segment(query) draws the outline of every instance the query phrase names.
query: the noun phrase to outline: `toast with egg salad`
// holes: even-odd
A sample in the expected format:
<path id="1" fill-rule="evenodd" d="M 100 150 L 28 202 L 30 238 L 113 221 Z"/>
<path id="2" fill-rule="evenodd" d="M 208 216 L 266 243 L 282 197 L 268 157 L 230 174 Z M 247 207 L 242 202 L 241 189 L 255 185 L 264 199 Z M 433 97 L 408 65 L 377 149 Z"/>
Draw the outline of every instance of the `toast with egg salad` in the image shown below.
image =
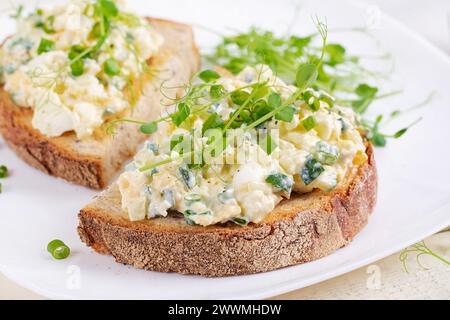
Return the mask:
<path id="1" fill-rule="evenodd" d="M 237 77 L 211 70 L 202 71 L 181 99 L 177 99 L 169 121 L 155 121 L 156 131 L 115 183 L 80 211 L 78 231 L 82 241 L 99 253 L 114 255 L 117 262 L 152 271 L 200 275 L 210 277 L 250 274 L 269 271 L 321 258 L 348 244 L 366 224 L 376 202 L 377 186 L 377 174 L 372 147 L 362 135 L 352 109 L 338 106 L 330 95 L 307 87 L 289 86 L 275 76 L 268 66 L 246 67 Z"/>
<path id="2" fill-rule="evenodd" d="M 129 122 L 118 125 L 114 138 L 105 133 L 109 124 L 119 118 L 142 119 L 150 120 L 165 112 L 161 102 L 165 98 L 160 89 L 166 87 L 165 94 L 172 97 L 182 93 L 181 85 L 185 84 L 197 70 L 199 63 L 199 56 L 190 26 L 160 19 L 142 18 L 128 11 L 127 4 L 124 0 L 72 0 L 67 3 L 46 9 L 40 8 L 26 15 L 22 14 L 17 17 L 17 33 L 6 40 L 1 49 L 0 58 L 2 82 L 0 89 L 0 129 L 5 141 L 27 163 L 47 173 L 93 189 L 104 189 L 126 161 L 134 155 L 145 138 Z"/>

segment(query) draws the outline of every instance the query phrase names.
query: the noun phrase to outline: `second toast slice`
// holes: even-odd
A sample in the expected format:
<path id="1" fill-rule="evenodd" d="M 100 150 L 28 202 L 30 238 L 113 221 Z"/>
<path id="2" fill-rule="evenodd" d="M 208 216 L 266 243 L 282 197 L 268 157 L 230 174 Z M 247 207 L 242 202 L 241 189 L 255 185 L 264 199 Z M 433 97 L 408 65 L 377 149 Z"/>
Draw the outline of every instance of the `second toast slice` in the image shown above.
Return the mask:
<path id="1" fill-rule="evenodd" d="M 0 91 L 0 130 L 6 143 L 25 161 L 32 166 L 46 173 L 92 189 L 101 189 L 105 188 L 127 160 L 135 154 L 139 145 L 145 140 L 145 136 L 137 132 L 134 125 L 124 123 L 117 126 L 115 137 L 105 135 L 86 140 L 79 140 L 74 133 L 66 133 L 60 137 L 50 138 L 42 134 L 32 126 L 33 109 L 23 108 L 16 106 L 7 92 L 1 86 Z M 192 28 L 187 25 L 165 20 L 148 18 L 153 27 L 165 40 L 157 55 L 151 58 L 148 62 L 149 67 L 154 72 L 151 79 L 145 84 L 144 93 L 135 107 L 127 113 L 125 117 L 148 121 L 158 116 L 164 111 L 161 102 L 164 98 L 161 88 L 162 84 L 168 87 L 176 87 L 186 84 L 199 67 L 199 54 L 195 44 Z M 172 89 L 171 96 L 182 93 L 181 89 Z"/>

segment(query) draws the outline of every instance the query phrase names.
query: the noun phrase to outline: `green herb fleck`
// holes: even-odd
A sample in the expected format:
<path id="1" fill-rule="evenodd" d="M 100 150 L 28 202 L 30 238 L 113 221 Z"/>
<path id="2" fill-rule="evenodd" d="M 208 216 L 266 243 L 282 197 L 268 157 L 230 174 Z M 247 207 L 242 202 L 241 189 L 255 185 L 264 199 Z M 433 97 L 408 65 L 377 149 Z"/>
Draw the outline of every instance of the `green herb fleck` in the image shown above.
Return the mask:
<path id="1" fill-rule="evenodd" d="M 110 76 L 115 76 L 119 74 L 120 74 L 120 67 L 117 61 L 113 58 L 108 58 L 104 63 L 103 68 L 106 74 Z"/>
<path id="2" fill-rule="evenodd" d="M 42 29 L 45 33 L 50 34 L 54 34 L 55 32 L 53 25 L 55 18 L 54 16 L 51 16 L 47 18 L 47 21 L 40 21 L 35 24 L 36 27 Z"/>
<path id="3" fill-rule="evenodd" d="M 313 182 L 325 171 L 324 167 L 312 156 L 309 156 L 305 165 L 301 172 L 301 177 L 306 186 L 310 185 Z"/>
<path id="4" fill-rule="evenodd" d="M 0 178 L 6 178 L 8 175 L 8 169 L 5 165 L 1 165 L 0 168 Z"/>
<path id="5" fill-rule="evenodd" d="M 184 217 L 187 224 L 191 226 L 192 226 L 196 225 L 194 221 L 190 218 L 193 216 L 197 215 L 197 213 L 191 210 L 186 210 L 184 213 Z"/>
<path id="6" fill-rule="evenodd" d="M 289 176 L 282 173 L 277 173 L 269 175 L 266 179 L 266 182 L 272 185 L 273 186 L 278 190 L 283 191 L 289 195 L 291 194 L 294 182 L 292 178 L 292 177 Z"/>
<path id="7" fill-rule="evenodd" d="M 184 197 L 184 199 L 185 201 L 191 203 L 200 202 L 202 199 L 201 195 L 197 194 L 189 194 Z"/>
<path id="8" fill-rule="evenodd" d="M 309 117 L 301 121 L 302 126 L 303 126 L 306 131 L 309 131 L 315 128 L 317 124 L 316 120 L 315 120 L 314 116 L 309 116 Z"/>
<path id="9" fill-rule="evenodd" d="M 322 141 L 320 141 L 316 144 L 315 148 L 315 152 L 314 156 L 320 163 L 328 165 L 332 165 L 336 163 L 339 158 L 340 155 L 339 148 L 335 146 Z"/>
<path id="10" fill-rule="evenodd" d="M 65 259 L 70 255 L 70 249 L 65 243 L 60 240 L 52 240 L 47 246 L 47 250 L 54 258 L 58 260 Z"/>
<path id="11" fill-rule="evenodd" d="M 194 211 L 190 210 L 186 210 L 184 213 L 185 220 L 187 224 L 193 226 L 197 224 L 190 218 L 194 216 L 211 215 L 211 212 L 209 211 L 203 212 L 205 213 L 200 213 L 200 214 Z"/>
<path id="12" fill-rule="evenodd" d="M 179 168 L 179 171 L 182 179 L 185 185 L 188 189 L 192 189 L 195 187 L 196 183 L 196 178 L 193 172 L 186 167 L 183 166 Z"/>
<path id="13" fill-rule="evenodd" d="M 84 61 L 80 59 L 81 60 L 77 60 L 70 65 L 72 75 L 76 77 L 80 76 L 84 74 Z"/>
<path id="14" fill-rule="evenodd" d="M 40 54 L 52 51 L 55 47 L 55 42 L 44 38 L 42 38 L 38 48 L 37 51 L 38 55 L 40 55 Z"/>
<path id="15" fill-rule="evenodd" d="M 240 226 L 244 227 L 248 225 L 249 223 L 249 222 L 248 218 L 244 217 L 240 217 L 232 219 L 232 222 Z"/>

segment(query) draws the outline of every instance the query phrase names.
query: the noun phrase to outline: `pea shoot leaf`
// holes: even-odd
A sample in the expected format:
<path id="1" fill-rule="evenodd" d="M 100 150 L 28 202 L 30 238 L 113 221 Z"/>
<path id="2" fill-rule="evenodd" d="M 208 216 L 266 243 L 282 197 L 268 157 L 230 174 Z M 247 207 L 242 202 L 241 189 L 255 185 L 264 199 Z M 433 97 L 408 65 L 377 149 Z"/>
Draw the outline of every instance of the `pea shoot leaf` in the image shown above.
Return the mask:
<path id="1" fill-rule="evenodd" d="M 286 122 L 290 122 L 293 120 L 294 116 L 298 110 L 295 106 L 291 105 L 289 106 L 287 106 L 275 115 L 275 119 L 278 120 Z"/>
<path id="2" fill-rule="evenodd" d="M 221 77 L 220 74 L 213 70 L 208 70 L 210 69 L 202 71 L 199 75 L 199 78 L 205 82 L 208 83 L 216 80 L 220 78 Z"/>
<path id="3" fill-rule="evenodd" d="M 119 13 L 119 11 L 114 1 L 108 0 L 99 0 L 99 6 L 104 16 L 109 17 L 116 17 Z"/>
<path id="4" fill-rule="evenodd" d="M 233 103 L 239 106 L 243 105 L 248 99 L 250 95 L 248 92 L 241 90 L 237 91 L 236 91 L 231 94 L 231 99 Z"/>
<path id="5" fill-rule="evenodd" d="M 358 97 L 360 97 L 356 100 L 352 101 L 352 106 L 355 112 L 361 114 L 365 112 L 369 106 L 374 100 L 375 99 L 378 92 L 378 88 L 372 87 L 367 84 L 361 84 L 356 88 L 355 92 Z"/>
<path id="6" fill-rule="evenodd" d="M 188 105 L 184 102 L 178 104 L 178 112 L 173 113 L 171 116 L 171 118 L 174 124 L 178 127 L 188 118 L 191 113 L 191 111 Z"/>
<path id="7" fill-rule="evenodd" d="M 281 96 L 277 93 L 271 93 L 268 98 L 268 103 L 269 107 L 273 109 L 277 108 L 281 106 L 282 102 Z"/>
<path id="8" fill-rule="evenodd" d="M 217 99 L 221 97 L 224 93 L 224 89 L 222 85 L 212 85 L 210 89 L 210 95 L 213 99 Z"/>
<path id="9" fill-rule="evenodd" d="M 399 138 L 403 136 L 408 130 L 408 128 L 405 128 L 400 130 L 394 134 L 394 138 L 398 139 Z"/>
<path id="10" fill-rule="evenodd" d="M 150 122 L 145 124 L 140 127 L 140 131 L 144 134 L 149 135 L 155 133 L 158 129 L 158 124 L 155 122 Z"/>
<path id="11" fill-rule="evenodd" d="M 318 74 L 318 69 L 316 65 L 312 63 L 302 63 L 297 70 L 296 79 L 296 84 L 298 88 L 306 88 L 311 87 L 312 84 L 317 80 Z"/>
<path id="12" fill-rule="evenodd" d="M 336 65 L 344 63 L 346 58 L 346 50 L 342 45 L 338 44 L 330 44 L 326 46 L 326 50 L 325 50 L 328 56 L 326 63 L 327 64 L 331 66 L 336 66 Z"/>
<path id="13" fill-rule="evenodd" d="M 263 98 L 266 97 L 269 92 L 269 88 L 264 84 L 260 84 L 258 83 L 254 88 L 252 94 L 254 100 L 258 100 Z"/>
<path id="14" fill-rule="evenodd" d="M 205 135 L 205 133 L 209 130 L 213 129 L 222 128 L 224 127 L 224 122 L 220 115 L 216 113 L 214 113 L 204 122 L 202 130 L 202 134 Z"/>

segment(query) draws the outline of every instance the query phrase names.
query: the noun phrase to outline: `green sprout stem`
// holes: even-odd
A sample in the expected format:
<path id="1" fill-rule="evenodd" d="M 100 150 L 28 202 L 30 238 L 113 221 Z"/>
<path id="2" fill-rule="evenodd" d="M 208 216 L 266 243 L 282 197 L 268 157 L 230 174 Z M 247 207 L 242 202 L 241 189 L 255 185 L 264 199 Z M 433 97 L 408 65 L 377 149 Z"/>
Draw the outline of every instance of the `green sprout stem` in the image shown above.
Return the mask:
<path id="1" fill-rule="evenodd" d="M 420 259 L 422 256 L 427 255 L 431 256 L 437 259 L 447 265 L 450 266 L 450 261 L 439 255 L 429 248 L 424 241 L 422 241 L 407 248 L 403 250 L 400 254 L 399 258 L 402 263 L 405 272 L 409 273 L 407 266 L 407 261 L 410 253 L 416 253 L 416 260 L 419 266 L 424 269 L 428 268 L 424 267 Z"/>

